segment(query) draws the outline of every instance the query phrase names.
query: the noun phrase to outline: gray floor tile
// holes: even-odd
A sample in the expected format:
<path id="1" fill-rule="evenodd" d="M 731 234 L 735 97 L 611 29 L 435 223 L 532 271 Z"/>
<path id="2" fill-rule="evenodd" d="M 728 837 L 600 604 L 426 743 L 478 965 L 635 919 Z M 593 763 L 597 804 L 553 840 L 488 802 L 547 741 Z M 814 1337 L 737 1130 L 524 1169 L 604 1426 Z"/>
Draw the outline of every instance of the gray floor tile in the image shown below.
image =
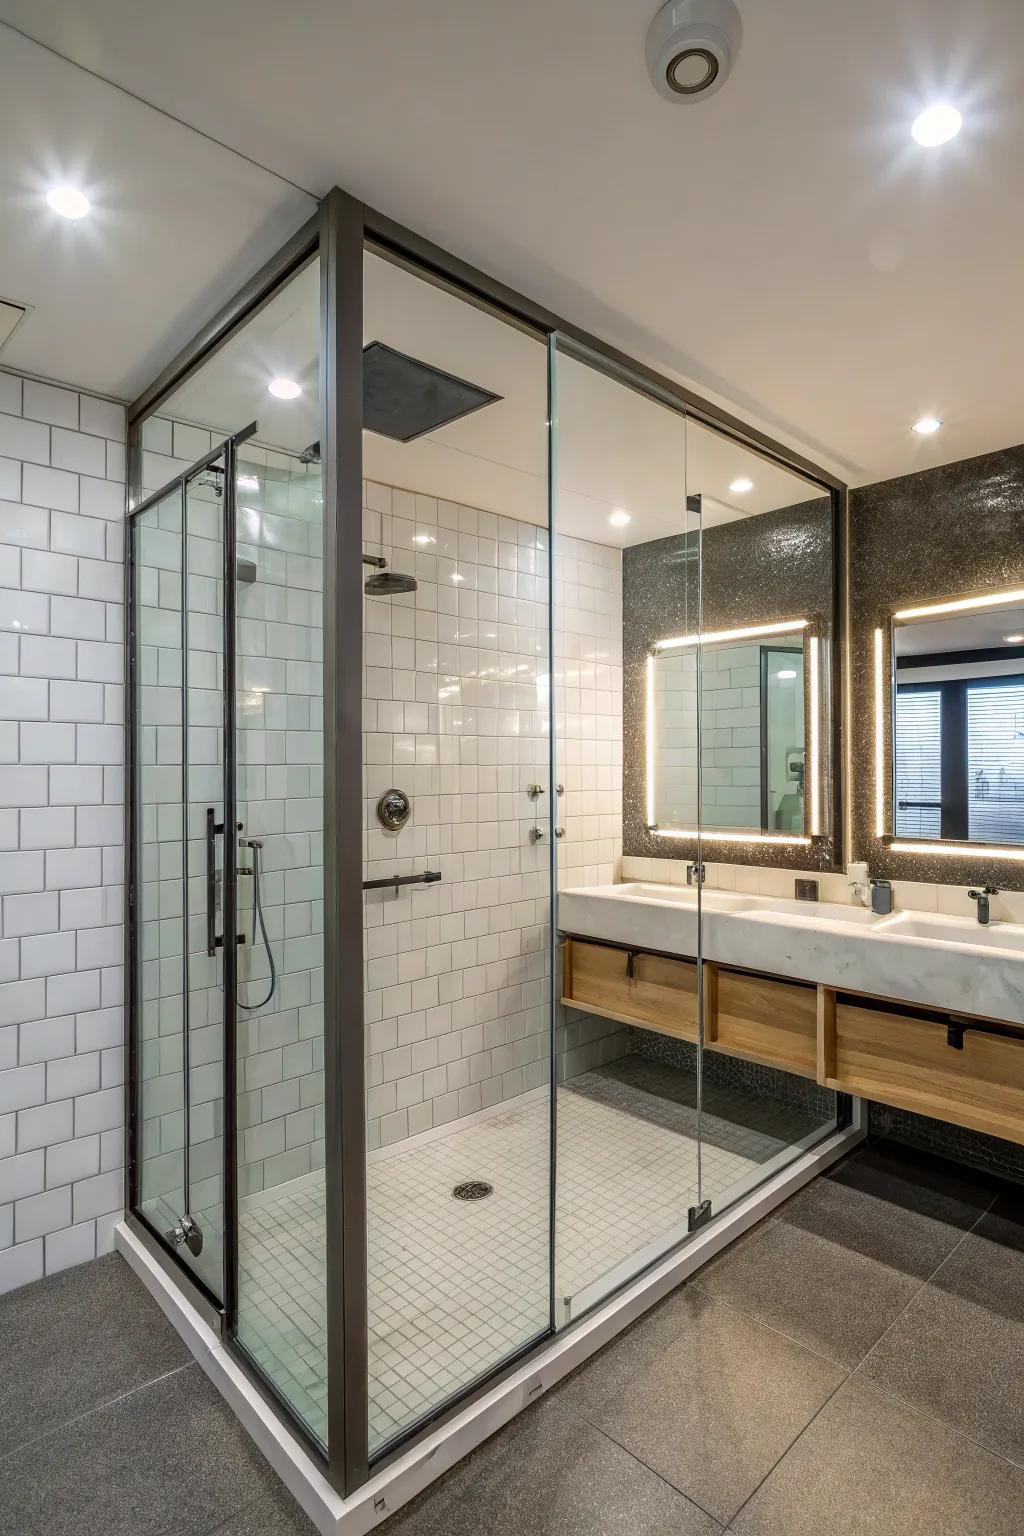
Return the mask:
<path id="1" fill-rule="evenodd" d="M 115 1536 L 201 1536 L 278 1485 L 275 1475 L 195 1362 L 38 1439 L 3 1462 L 0 1472 L 0 1530 L 24 1536 L 81 1536 L 84 1532 Z"/>
<path id="2" fill-rule="evenodd" d="M 688 1295 L 689 1285 L 684 1285 L 672 1293 L 597 1354 L 580 1366 L 553 1391 L 551 1397 L 591 1420 L 608 1399 L 645 1372 L 670 1344 L 686 1332 L 691 1323 L 692 1305 Z"/>
<path id="3" fill-rule="evenodd" d="M 382 1536 L 567 1536 L 718 1536 L 722 1527 L 629 1454 L 555 1401 L 548 1400 L 531 1409 L 379 1530 Z"/>
<path id="4" fill-rule="evenodd" d="M 280 1484 L 276 1489 L 265 1493 L 210 1532 L 208 1536 L 317 1536 L 316 1529 L 284 1486 Z"/>
<path id="5" fill-rule="evenodd" d="M 854 1377 L 838 1391 L 732 1522 L 728 1530 L 740 1536 L 903 1536 L 1021 1536 L 1024 1531 L 1024 1473 Z"/>
<path id="6" fill-rule="evenodd" d="M 717 1519 L 727 1522 L 845 1378 L 844 1371 L 693 1287 L 683 1293 L 690 1321 L 667 1348 L 623 1389 L 608 1399 L 593 1418 L 596 1426 Z"/>
<path id="7" fill-rule="evenodd" d="M 998 1453 L 1024 1465 L 1024 1228 L 1019 1219 L 1020 1207 L 1004 1200 L 970 1233 L 869 1354 L 861 1367 L 863 1374 L 917 1407 L 941 1417 Z"/>
<path id="8" fill-rule="evenodd" d="M 34 1437 L 187 1363 L 192 1357 L 174 1329 L 121 1257 L 113 1254 L 70 1269 L 0 1297 L 0 1335 L 4 1368 L 0 1374 L 0 1460 Z"/>
<path id="9" fill-rule="evenodd" d="M 996 1188 L 987 1178 L 881 1144 L 844 1163 L 835 1176 L 818 1179 L 795 1196 L 759 1238 L 730 1250 L 701 1273 L 701 1282 L 715 1295 L 849 1368 L 857 1364 L 990 1204 Z"/>

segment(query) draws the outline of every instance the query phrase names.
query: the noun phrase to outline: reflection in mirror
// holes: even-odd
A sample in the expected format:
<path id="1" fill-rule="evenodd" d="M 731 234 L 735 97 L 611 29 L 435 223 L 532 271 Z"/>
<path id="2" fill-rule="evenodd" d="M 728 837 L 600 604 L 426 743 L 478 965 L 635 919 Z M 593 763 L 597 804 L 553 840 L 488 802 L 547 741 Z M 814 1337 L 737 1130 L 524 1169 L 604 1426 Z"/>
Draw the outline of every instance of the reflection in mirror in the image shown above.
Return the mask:
<path id="1" fill-rule="evenodd" d="M 898 838 L 1013 845 L 1024 844 L 1024 594 L 1017 592 L 943 603 L 897 614 L 893 622 L 893 831 Z"/>
<path id="2" fill-rule="evenodd" d="M 827 865 L 833 855 L 830 835 L 834 803 L 831 787 L 832 686 L 831 647 L 835 583 L 832 499 L 822 488 L 704 425 L 690 422 L 687 441 L 687 494 L 694 513 L 686 534 L 651 533 L 623 551 L 625 748 L 624 793 L 627 853 L 650 857 L 690 857 L 698 826 L 705 841 L 721 845 L 714 854 L 744 863 L 743 843 L 775 845 L 781 864 L 803 857 L 814 841 L 814 863 Z M 633 695 L 647 717 L 644 729 L 629 731 Z"/>
<path id="3" fill-rule="evenodd" d="M 691 829 L 698 825 L 697 762 L 700 756 L 700 815 L 705 827 L 803 835 L 807 824 L 806 771 L 809 749 L 805 736 L 804 656 L 806 620 L 798 620 L 734 638 L 705 635 L 700 646 L 665 640 L 656 645 L 651 658 L 649 826 L 661 831 Z M 699 652 L 701 675 L 701 728 L 698 749 L 696 668 Z"/>

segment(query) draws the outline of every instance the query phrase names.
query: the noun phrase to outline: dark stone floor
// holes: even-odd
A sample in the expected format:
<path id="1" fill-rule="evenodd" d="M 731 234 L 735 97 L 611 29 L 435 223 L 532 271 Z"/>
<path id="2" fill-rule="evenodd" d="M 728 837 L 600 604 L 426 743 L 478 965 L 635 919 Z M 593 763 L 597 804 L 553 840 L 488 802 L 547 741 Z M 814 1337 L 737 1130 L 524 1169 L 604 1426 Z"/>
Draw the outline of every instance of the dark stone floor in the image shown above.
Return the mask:
<path id="1" fill-rule="evenodd" d="M 979 1173 L 883 1142 L 871 1144 L 799 1194 L 385 1525 L 384 1536 L 710 1536 L 723 1530 L 758 1536 L 1024 1536 L 1024 1193 Z M 109 1257 L 0 1298 L 0 1527 L 5 1536 L 178 1532 L 196 1536 L 310 1536 L 311 1528 L 122 1261 Z"/>

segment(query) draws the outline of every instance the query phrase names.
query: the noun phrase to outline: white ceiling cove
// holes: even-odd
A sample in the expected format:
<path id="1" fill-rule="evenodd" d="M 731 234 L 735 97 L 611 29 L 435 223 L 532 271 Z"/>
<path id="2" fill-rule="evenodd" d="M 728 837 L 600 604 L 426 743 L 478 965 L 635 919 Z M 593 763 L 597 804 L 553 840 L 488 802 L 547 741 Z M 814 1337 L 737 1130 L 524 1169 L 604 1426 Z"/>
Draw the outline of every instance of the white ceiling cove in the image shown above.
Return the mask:
<path id="1" fill-rule="evenodd" d="M 739 0 L 745 32 L 733 76 L 711 101 L 683 108 L 659 99 L 646 76 L 642 39 L 658 0 L 391 0 L 384 6 L 357 0 L 184 0 L 149 8 L 124 0 L 0 0 L 0 18 L 319 196 L 335 182 L 648 363 L 685 380 L 859 484 L 966 456 L 1024 439 L 1017 384 L 1024 337 L 1019 272 L 1024 239 L 1024 4 L 1004 0 Z M 189 328 L 299 216 L 295 192 L 199 141 L 189 148 L 182 129 L 134 107 L 119 132 L 108 121 L 130 106 L 101 98 L 66 66 L 46 85 L 24 59 L 7 67 L 14 40 L 5 34 L 0 119 L 5 145 L 5 201 L 51 158 L 88 153 L 97 178 L 119 194 L 90 239 L 104 242 L 110 291 L 102 304 L 72 305 L 67 273 L 37 237 L 27 252 L 36 205 L 15 205 L 0 237 L 0 292 L 38 307 L 11 343 L 13 363 L 60 375 L 67 367 L 43 340 L 46 309 L 62 305 L 60 333 L 94 383 L 90 359 L 125 393 Z M 922 106 L 942 97 L 961 107 L 965 129 L 951 145 L 927 152 L 910 140 L 909 125 Z M 929 412 L 945 423 L 931 440 L 912 434 L 910 423 Z M 134 295 L 142 263 L 150 313 L 118 301 Z"/>

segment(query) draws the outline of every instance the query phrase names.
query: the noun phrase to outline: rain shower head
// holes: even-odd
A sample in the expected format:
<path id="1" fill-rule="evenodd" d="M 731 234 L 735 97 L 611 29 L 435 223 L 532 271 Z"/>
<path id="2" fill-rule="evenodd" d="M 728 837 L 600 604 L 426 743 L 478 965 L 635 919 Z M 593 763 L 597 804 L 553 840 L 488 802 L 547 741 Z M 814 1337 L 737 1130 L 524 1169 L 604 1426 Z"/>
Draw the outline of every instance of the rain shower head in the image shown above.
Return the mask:
<path id="1" fill-rule="evenodd" d="M 364 584 L 364 593 L 369 596 L 388 597 L 401 594 L 415 592 L 418 584 L 413 576 L 402 573 L 386 571 L 368 577 Z"/>
<path id="2" fill-rule="evenodd" d="M 362 554 L 363 563 L 376 568 L 376 574 L 368 576 L 364 584 L 364 593 L 369 596 L 389 597 L 416 591 L 418 584 L 414 576 L 387 570 L 387 560 L 381 556 Z"/>
<path id="3" fill-rule="evenodd" d="M 501 399 L 499 395 L 394 349 L 375 340 L 363 348 L 363 424 L 365 429 L 401 442 L 409 442 Z"/>

